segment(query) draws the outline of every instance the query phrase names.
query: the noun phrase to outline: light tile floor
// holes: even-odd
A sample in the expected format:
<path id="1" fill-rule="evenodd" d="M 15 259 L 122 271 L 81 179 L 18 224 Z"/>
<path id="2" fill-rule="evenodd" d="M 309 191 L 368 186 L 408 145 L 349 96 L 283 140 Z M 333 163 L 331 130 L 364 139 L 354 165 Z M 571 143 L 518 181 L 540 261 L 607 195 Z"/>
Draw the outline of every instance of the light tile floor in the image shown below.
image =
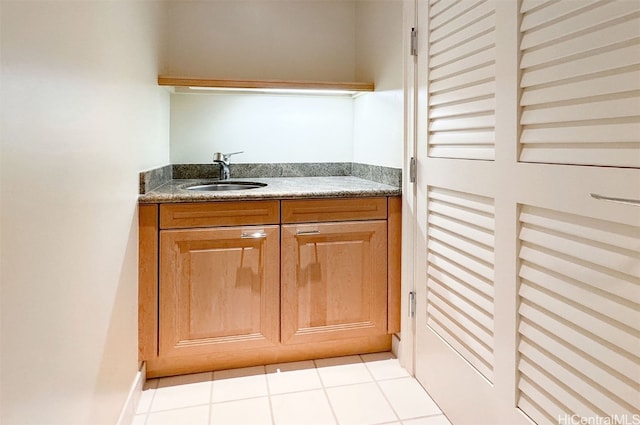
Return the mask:
<path id="1" fill-rule="evenodd" d="M 391 353 L 378 353 L 235 369 L 148 380 L 140 399 L 133 425 L 260 425 L 264 424 L 287 425 L 372 425 L 376 424 L 401 425 L 450 425 L 447 419 L 417 381 L 406 372 Z"/>

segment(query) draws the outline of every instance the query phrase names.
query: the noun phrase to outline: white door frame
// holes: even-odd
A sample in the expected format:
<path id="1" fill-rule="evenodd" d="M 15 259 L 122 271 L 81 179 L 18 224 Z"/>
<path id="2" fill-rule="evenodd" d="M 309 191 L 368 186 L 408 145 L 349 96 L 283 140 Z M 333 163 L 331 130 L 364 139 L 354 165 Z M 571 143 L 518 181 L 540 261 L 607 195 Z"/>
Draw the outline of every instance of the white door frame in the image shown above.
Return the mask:
<path id="1" fill-rule="evenodd" d="M 417 58 L 411 55 L 411 28 L 417 28 L 417 0 L 403 0 L 403 16 L 404 102 L 404 153 L 403 166 L 402 247 L 402 262 L 401 271 L 402 275 L 401 294 L 401 337 L 397 352 L 401 365 L 411 373 L 415 373 L 414 355 L 415 351 L 415 317 L 410 317 L 409 306 L 409 296 L 411 292 L 415 293 L 415 283 L 418 279 L 415 264 L 419 257 L 416 256 L 416 240 L 419 233 L 417 226 L 417 185 L 410 181 L 410 163 L 412 157 L 417 157 L 417 125 L 421 124 L 417 117 L 417 76 Z"/>

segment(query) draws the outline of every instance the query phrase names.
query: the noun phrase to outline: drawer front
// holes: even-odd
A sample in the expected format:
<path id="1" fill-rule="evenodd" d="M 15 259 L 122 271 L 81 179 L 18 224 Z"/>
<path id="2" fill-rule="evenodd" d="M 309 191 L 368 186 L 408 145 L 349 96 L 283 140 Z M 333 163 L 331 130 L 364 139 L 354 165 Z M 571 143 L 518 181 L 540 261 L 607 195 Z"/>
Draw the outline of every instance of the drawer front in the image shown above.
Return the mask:
<path id="1" fill-rule="evenodd" d="M 280 208 L 280 201 L 250 201 L 214 202 L 183 204 L 160 204 L 160 229 L 245 225 L 279 224 Z"/>
<path id="2" fill-rule="evenodd" d="M 333 221 L 387 219 L 387 200 L 384 196 L 374 198 L 321 199 L 305 200 L 288 200 L 282 201 L 282 223 L 326 222 Z"/>

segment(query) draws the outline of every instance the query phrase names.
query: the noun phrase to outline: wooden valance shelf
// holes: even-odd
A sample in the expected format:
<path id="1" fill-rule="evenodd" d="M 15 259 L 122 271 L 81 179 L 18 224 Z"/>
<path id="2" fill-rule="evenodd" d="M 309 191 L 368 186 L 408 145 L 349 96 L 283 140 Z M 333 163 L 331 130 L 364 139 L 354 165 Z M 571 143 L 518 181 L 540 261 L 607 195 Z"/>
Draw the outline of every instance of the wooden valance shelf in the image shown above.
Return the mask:
<path id="1" fill-rule="evenodd" d="M 162 86 L 169 86 L 187 88 L 222 90 L 245 90 L 249 91 L 272 90 L 289 90 L 316 91 L 320 92 L 327 91 L 340 91 L 356 93 L 363 92 L 370 92 L 374 91 L 374 83 L 352 82 L 299 81 L 279 80 L 245 80 L 211 79 L 183 78 L 178 77 L 158 76 L 158 84 Z"/>

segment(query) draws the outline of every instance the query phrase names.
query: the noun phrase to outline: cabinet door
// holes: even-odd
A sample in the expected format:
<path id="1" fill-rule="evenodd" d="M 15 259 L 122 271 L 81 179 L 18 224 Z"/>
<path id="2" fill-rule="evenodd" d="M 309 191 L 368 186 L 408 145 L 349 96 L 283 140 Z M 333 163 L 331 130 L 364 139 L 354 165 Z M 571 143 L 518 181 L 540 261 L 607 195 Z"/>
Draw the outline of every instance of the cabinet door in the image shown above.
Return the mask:
<path id="1" fill-rule="evenodd" d="M 222 351 L 263 347 L 277 344 L 279 337 L 279 244 L 278 226 L 251 226 L 205 229 L 165 230 L 160 234 L 160 291 L 159 346 L 160 356 L 195 355 Z"/>
<path id="2" fill-rule="evenodd" d="M 283 344 L 295 344 L 326 341 L 337 339 L 385 334 L 387 315 L 387 290 L 386 221 L 374 221 L 289 225 L 282 226 L 282 339 Z"/>

